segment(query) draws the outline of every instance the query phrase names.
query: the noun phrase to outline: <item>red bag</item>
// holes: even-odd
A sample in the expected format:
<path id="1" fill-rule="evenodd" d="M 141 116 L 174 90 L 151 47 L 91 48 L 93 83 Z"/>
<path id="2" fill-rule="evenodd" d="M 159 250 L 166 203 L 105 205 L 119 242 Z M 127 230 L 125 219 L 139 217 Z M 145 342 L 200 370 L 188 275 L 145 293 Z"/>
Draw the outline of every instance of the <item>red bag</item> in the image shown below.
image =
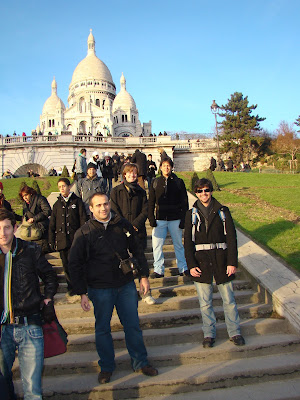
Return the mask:
<path id="1" fill-rule="evenodd" d="M 44 323 L 42 326 L 44 338 L 44 358 L 47 358 L 62 354 L 66 352 L 68 339 L 67 338 L 67 334 L 63 328 L 56 319 L 50 323 Z"/>

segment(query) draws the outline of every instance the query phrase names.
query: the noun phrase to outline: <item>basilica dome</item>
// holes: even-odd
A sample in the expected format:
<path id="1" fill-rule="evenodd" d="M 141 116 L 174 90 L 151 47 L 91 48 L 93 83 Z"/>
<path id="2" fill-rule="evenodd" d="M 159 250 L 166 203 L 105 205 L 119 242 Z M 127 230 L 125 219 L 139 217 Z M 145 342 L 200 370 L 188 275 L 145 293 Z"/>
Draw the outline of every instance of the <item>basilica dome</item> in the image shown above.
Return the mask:
<path id="1" fill-rule="evenodd" d="M 95 39 L 91 31 L 88 38 L 88 53 L 86 57 L 78 64 L 74 71 L 71 82 L 70 87 L 79 82 L 89 80 L 103 81 L 107 81 L 113 84 L 113 80 L 110 72 L 107 66 L 96 56 L 95 51 Z"/>
<path id="2" fill-rule="evenodd" d="M 123 110 L 125 109 L 136 110 L 136 105 L 134 100 L 132 96 L 127 92 L 126 87 L 126 81 L 124 76 L 122 72 L 122 75 L 120 79 L 120 83 L 121 87 L 120 91 L 115 98 L 113 104 L 113 112 L 117 111 L 119 109 Z"/>
<path id="3" fill-rule="evenodd" d="M 51 114 L 55 114 L 57 109 L 61 109 L 65 110 L 65 106 L 63 102 L 57 95 L 57 84 L 55 78 L 54 78 L 51 85 L 52 91 L 51 95 L 45 102 L 43 107 L 42 114 L 47 114 L 45 113 Z"/>

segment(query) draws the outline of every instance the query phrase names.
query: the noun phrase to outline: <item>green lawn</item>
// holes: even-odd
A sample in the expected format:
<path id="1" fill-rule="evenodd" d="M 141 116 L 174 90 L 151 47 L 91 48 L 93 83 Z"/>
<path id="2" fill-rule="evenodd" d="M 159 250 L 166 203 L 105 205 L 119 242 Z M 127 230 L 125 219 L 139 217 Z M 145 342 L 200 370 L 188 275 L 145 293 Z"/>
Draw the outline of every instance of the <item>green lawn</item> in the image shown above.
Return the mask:
<path id="1" fill-rule="evenodd" d="M 285 260 L 285 261 L 300 272 L 300 175 L 245 173 L 237 173 L 215 172 L 214 175 L 221 190 L 214 192 L 214 197 L 223 204 L 229 206 L 236 224 L 239 228 L 248 234 L 255 240 L 268 248 Z M 184 179 L 188 190 L 191 190 L 191 180 L 192 172 L 186 172 L 177 174 Z M 206 176 L 206 172 L 197 173 L 200 178 Z"/>

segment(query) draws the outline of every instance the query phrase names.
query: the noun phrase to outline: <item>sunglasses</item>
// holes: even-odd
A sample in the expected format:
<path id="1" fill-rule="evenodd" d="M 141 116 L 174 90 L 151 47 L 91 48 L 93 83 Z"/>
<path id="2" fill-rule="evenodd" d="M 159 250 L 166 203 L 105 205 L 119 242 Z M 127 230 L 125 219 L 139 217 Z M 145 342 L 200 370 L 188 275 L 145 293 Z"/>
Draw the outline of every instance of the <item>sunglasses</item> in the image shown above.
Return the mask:
<path id="1" fill-rule="evenodd" d="M 199 189 L 195 190 L 195 193 L 204 193 L 202 192 L 209 193 L 210 191 L 210 189 L 206 188 L 207 189 Z"/>

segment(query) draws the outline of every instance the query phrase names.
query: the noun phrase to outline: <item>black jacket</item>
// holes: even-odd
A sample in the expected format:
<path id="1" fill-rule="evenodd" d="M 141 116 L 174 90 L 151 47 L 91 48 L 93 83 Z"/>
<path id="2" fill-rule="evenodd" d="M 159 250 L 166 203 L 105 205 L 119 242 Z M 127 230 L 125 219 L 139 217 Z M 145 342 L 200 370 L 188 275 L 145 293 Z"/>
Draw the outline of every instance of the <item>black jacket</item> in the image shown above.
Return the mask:
<path id="1" fill-rule="evenodd" d="M 148 214 L 149 222 L 152 227 L 156 227 L 156 220 L 166 220 L 171 221 L 181 219 L 180 228 L 183 230 L 186 211 L 188 210 L 188 200 L 186 188 L 184 182 L 173 173 L 166 180 L 162 175 L 153 180 L 149 193 Z"/>
<path id="2" fill-rule="evenodd" d="M 147 160 L 146 155 L 139 150 L 137 149 L 134 153 L 131 159 L 131 163 L 136 163 L 138 166 L 138 176 L 146 176 L 147 174 Z"/>
<path id="3" fill-rule="evenodd" d="M 87 220 L 87 216 L 84 204 L 80 198 L 73 193 L 67 201 L 67 203 L 60 194 L 58 200 L 54 203 L 49 226 L 49 243 L 53 249 L 55 247 L 58 251 L 70 248 L 74 238 L 75 233 L 79 227 L 83 225 Z"/>
<path id="4" fill-rule="evenodd" d="M 123 259 L 129 258 L 128 250 L 136 257 L 142 269 L 141 277 L 149 277 L 149 270 L 147 262 L 139 240 L 131 224 L 126 220 L 116 215 L 112 212 L 112 217 L 105 230 L 103 224 L 95 220 L 89 220 L 87 223 L 77 230 L 70 252 L 69 261 L 69 270 L 72 285 L 75 293 L 80 294 L 78 295 L 87 293 L 87 287 L 98 288 L 115 288 L 120 287 L 134 279 L 132 272 L 125 276 L 119 267 L 120 261 L 115 252 Z"/>
<path id="5" fill-rule="evenodd" d="M 113 178 L 114 177 L 113 166 L 114 165 L 111 157 L 109 157 L 101 161 L 101 167 L 102 175 L 104 179 L 111 178 Z"/>
<path id="6" fill-rule="evenodd" d="M 26 316 L 40 312 L 42 299 L 44 298 L 53 298 L 56 292 L 58 286 L 56 273 L 50 264 L 41 253 L 41 247 L 33 242 L 28 242 L 14 238 L 12 246 L 12 252 L 17 251 L 13 257 L 12 278 L 12 303 L 15 316 Z M 41 295 L 40 288 L 39 278 L 41 278 L 44 284 L 44 296 Z M 0 257 L 0 266 L 4 269 L 5 257 L 1 252 Z M 1 314 L 3 309 L 3 290 L 1 296 Z"/>
<path id="7" fill-rule="evenodd" d="M 144 189 L 137 185 L 134 192 L 128 191 L 124 183 L 121 184 L 113 188 L 110 195 L 111 203 L 112 210 L 118 215 L 128 220 L 132 225 L 138 229 L 138 236 L 143 240 L 146 236 L 146 232 L 145 223 L 147 219 L 148 213 L 148 203 L 146 193 Z"/>
<path id="8" fill-rule="evenodd" d="M 46 198 L 42 195 L 36 194 L 31 197 L 29 205 L 25 201 L 23 204 L 23 215 L 26 220 L 33 218 L 35 224 L 42 230 L 43 234 L 43 238 L 48 238 L 49 217 L 51 214 L 51 208 Z"/>
<path id="9" fill-rule="evenodd" d="M 157 175 L 156 174 L 155 172 L 157 169 L 156 163 L 153 161 L 151 161 L 147 160 L 147 176 L 153 178 Z M 151 166 L 150 165 L 155 167 L 153 168 L 148 168 Z"/>
<path id="10" fill-rule="evenodd" d="M 195 281 L 203 283 L 211 283 L 214 276 L 217 284 L 225 283 L 234 279 L 234 275 L 228 277 L 226 273 L 228 265 L 238 267 L 238 257 L 236 233 L 235 227 L 229 209 L 223 206 L 216 200 L 212 197 L 212 209 L 208 218 L 207 231 L 206 228 L 205 219 L 201 212 L 197 207 L 197 201 L 194 205 L 197 209 L 201 222 L 195 233 L 195 243 L 192 240 L 192 210 L 189 210 L 186 214 L 184 240 L 185 255 L 188 268 L 200 267 L 202 272 L 200 278 L 190 277 Z M 208 243 L 227 243 L 227 249 L 201 250 L 195 252 L 195 244 L 207 244 Z M 224 233 L 224 228 L 223 223 L 218 212 L 219 209 L 224 209 L 225 217 L 226 236 Z"/>

